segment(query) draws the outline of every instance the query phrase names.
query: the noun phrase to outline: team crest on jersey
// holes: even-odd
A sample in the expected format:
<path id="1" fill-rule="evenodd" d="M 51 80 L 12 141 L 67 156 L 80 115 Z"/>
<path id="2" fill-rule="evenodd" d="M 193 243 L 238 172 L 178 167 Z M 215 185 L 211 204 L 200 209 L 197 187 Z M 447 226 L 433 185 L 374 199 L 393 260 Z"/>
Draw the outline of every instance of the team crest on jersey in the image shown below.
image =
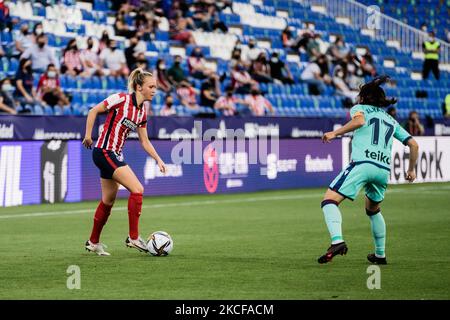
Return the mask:
<path id="1" fill-rule="evenodd" d="M 128 128 L 133 131 L 135 131 L 137 127 L 137 124 L 130 120 L 126 118 L 122 120 L 122 124 Z"/>
<path id="2" fill-rule="evenodd" d="M 114 152 L 115 155 L 118 161 L 123 162 L 124 160 L 123 154 L 121 153 Z"/>

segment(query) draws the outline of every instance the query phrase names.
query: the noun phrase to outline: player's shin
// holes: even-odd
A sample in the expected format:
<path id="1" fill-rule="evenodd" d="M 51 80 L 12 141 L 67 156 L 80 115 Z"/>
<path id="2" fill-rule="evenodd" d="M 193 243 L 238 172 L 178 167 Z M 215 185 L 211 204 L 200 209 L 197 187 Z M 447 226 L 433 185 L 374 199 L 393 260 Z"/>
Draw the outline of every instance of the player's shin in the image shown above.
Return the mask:
<path id="1" fill-rule="evenodd" d="M 321 204 L 322 209 L 324 214 L 325 221 L 330 234 L 332 244 L 336 244 L 344 242 L 342 234 L 342 218 L 341 213 L 338 207 L 338 203 L 333 200 L 324 200 Z"/>
<path id="2" fill-rule="evenodd" d="M 375 256 L 381 258 L 385 257 L 385 251 L 386 229 L 386 225 L 383 217 L 380 210 L 376 211 L 370 211 L 366 209 L 366 212 L 370 219 L 371 223 L 371 227 L 372 235 L 374 240 L 375 248 Z"/>
<path id="3" fill-rule="evenodd" d="M 143 197 L 142 193 L 130 193 L 128 204 L 129 227 L 129 234 L 130 238 L 134 240 L 138 238 L 139 236 L 139 231 L 138 227 L 139 223 L 139 220 L 141 213 L 143 198 Z"/>
<path id="4" fill-rule="evenodd" d="M 90 241 L 95 244 L 99 243 L 100 235 L 102 231 L 103 227 L 106 223 L 111 212 L 112 206 L 113 205 L 106 205 L 101 200 L 96 210 L 94 217 L 94 222 L 92 232 L 91 231 Z"/>

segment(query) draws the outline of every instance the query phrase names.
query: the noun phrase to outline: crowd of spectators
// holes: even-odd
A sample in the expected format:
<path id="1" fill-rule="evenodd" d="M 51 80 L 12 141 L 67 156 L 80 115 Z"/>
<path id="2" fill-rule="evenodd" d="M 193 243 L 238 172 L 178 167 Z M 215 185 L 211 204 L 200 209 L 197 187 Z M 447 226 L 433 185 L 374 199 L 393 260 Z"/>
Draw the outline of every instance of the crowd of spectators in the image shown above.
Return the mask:
<path id="1" fill-rule="evenodd" d="M 193 32 L 200 31 L 227 33 L 228 27 L 220 18 L 219 12 L 224 9 L 233 10 L 232 0 L 196 0 L 189 4 L 184 0 L 161 1 L 153 0 L 113 1 L 112 9 L 116 11 L 113 36 L 105 30 L 99 39 L 90 36 L 85 43 L 78 43 L 75 38 L 69 41 L 58 59 L 48 42 L 42 23 L 37 23 L 32 26 L 24 22 L 14 35 L 15 45 L 10 56 L 19 59 L 19 66 L 15 76 L 1 80 L 0 110 L 14 115 L 24 104 L 34 104 L 64 107 L 70 104 L 70 96 L 61 89 L 59 75 L 88 77 L 95 76 L 128 77 L 129 72 L 137 67 L 151 70 L 156 76 L 159 90 L 165 93 L 164 105 L 159 114 L 167 116 L 176 114 L 175 101 L 189 109 L 196 110 L 201 106 L 217 110 L 227 117 L 243 113 L 259 116 L 275 113 L 273 107 L 262 91 L 262 84 L 306 84 L 310 95 L 334 94 L 342 97 L 344 104 L 350 106 L 356 102 L 359 87 L 367 76 L 373 77 L 377 75 L 373 57 L 367 48 L 364 53 L 356 53 L 353 47 L 346 44 L 343 37 L 338 36 L 330 43 L 323 39 L 321 33 L 307 29 L 298 29 L 288 26 L 279 34 L 286 53 L 308 56 L 302 72 L 291 73 L 289 65 L 276 50 L 268 51 L 259 47 L 257 38 L 236 41 L 226 73 L 219 74 L 205 56 L 201 46 L 197 46 Z M 160 58 L 151 66 L 146 56 L 147 45 L 155 40 L 156 34 L 162 23 L 167 23 L 170 40 L 178 41 L 193 50 L 186 56 L 178 55 L 173 58 L 173 64 Z M 126 48 L 116 42 L 116 36 L 127 37 Z M 9 19 L 2 26 L 15 23 Z M 34 80 L 39 77 L 38 86 L 34 87 Z"/>

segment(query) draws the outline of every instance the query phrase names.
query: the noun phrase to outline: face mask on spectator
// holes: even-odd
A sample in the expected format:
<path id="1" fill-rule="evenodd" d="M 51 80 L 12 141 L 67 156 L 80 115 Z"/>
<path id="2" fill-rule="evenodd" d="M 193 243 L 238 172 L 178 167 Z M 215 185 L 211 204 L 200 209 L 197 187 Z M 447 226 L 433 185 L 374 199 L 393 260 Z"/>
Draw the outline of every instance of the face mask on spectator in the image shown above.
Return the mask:
<path id="1" fill-rule="evenodd" d="M 115 45 L 113 46 L 111 46 L 110 49 L 111 51 L 115 51 L 117 48 L 117 46 Z"/>
<path id="2" fill-rule="evenodd" d="M 26 66 L 25 69 L 27 72 L 28 73 L 32 73 L 32 68 L 31 64 L 30 64 Z"/>
<path id="3" fill-rule="evenodd" d="M 45 45 L 45 42 L 38 42 L 38 47 L 42 49 Z"/>
<path id="4" fill-rule="evenodd" d="M 51 78 L 55 78 L 56 76 L 56 72 L 54 71 L 48 71 L 47 74 L 48 77 Z"/>
<path id="5" fill-rule="evenodd" d="M 36 35 L 39 35 L 43 33 L 43 29 L 41 28 L 37 28 L 35 31 Z"/>
<path id="6" fill-rule="evenodd" d="M 256 89 L 252 89 L 251 91 L 251 95 L 255 96 L 259 94 L 259 91 Z"/>
<path id="7" fill-rule="evenodd" d="M 171 100 L 167 100 L 166 103 L 167 106 L 170 107 L 173 105 L 173 101 Z"/>
<path id="8" fill-rule="evenodd" d="M 9 83 L 4 83 L 2 86 L 2 91 L 10 92 L 14 90 L 15 88 Z"/>
<path id="9" fill-rule="evenodd" d="M 271 60 L 273 63 L 278 63 L 278 61 L 279 61 L 277 57 L 272 57 Z"/>
<path id="10" fill-rule="evenodd" d="M 337 77 L 342 78 L 344 77 L 344 73 L 341 71 L 339 71 L 336 73 Z"/>
<path id="11" fill-rule="evenodd" d="M 75 51 L 79 49 L 78 48 L 76 44 L 74 46 L 73 44 L 70 48 L 70 49 Z"/>
<path id="12" fill-rule="evenodd" d="M 233 93 L 233 91 L 227 91 L 226 95 L 228 96 L 226 97 L 232 97 Z"/>
<path id="13" fill-rule="evenodd" d="M 93 43 L 91 42 L 89 42 L 87 46 L 89 48 L 87 49 L 92 49 L 93 47 Z"/>
<path id="14" fill-rule="evenodd" d="M 174 64 L 178 66 L 181 64 L 181 61 L 175 61 Z"/>
<path id="15" fill-rule="evenodd" d="M 26 29 L 22 29 L 22 34 L 26 36 L 27 34 L 28 36 L 29 32 L 28 28 L 24 28 Z"/>
<path id="16" fill-rule="evenodd" d="M 200 51 L 194 51 L 193 54 L 193 56 L 198 58 L 203 56 L 202 52 Z"/>
<path id="17" fill-rule="evenodd" d="M 244 71 L 245 70 L 244 66 L 240 65 L 238 65 L 237 68 L 238 71 Z"/>
<path id="18" fill-rule="evenodd" d="M 250 49 L 254 48 L 255 46 L 255 44 L 253 43 L 249 43 L 249 45 L 248 45 Z"/>
<path id="19" fill-rule="evenodd" d="M 160 64 L 159 67 L 159 69 L 164 70 L 166 69 L 166 65 L 164 64 Z"/>

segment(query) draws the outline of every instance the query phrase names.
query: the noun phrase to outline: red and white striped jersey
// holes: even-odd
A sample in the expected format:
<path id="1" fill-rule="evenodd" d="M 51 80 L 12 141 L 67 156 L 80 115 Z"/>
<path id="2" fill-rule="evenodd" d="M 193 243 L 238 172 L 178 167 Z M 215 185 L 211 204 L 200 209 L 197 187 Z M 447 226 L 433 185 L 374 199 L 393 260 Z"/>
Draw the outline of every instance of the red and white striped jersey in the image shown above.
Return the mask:
<path id="1" fill-rule="evenodd" d="M 145 105 L 138 106 L 135 93 L 130 94 L 124 93 L 112 94 L 102 102 L 108 111 L 108 114 L 101 133 L 95 147 L 113 151 L 117 153 L 121 153 L 123 145 L 131 130 L 135 131 L 139 127 L 144 127 L 147 122 L 147 115 Z"/>

